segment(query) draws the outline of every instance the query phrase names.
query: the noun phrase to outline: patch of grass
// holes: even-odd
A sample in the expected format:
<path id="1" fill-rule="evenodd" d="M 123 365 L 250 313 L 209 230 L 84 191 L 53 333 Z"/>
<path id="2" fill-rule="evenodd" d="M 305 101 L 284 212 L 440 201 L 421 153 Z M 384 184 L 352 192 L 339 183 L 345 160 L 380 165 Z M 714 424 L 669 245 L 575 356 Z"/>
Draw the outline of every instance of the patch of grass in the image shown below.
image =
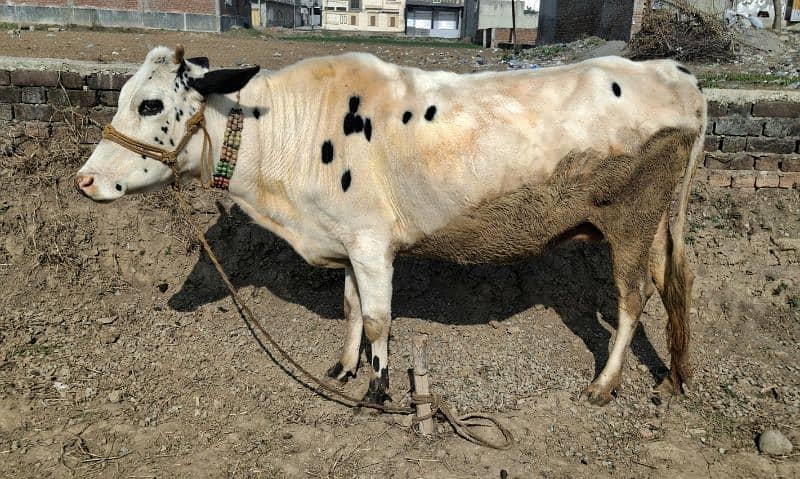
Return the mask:
<path id="1" fill-rule="evenodd" d="M 773 296 L 777 296 L 779 295 L 788 289 L 788 285 L 785 282 L 781 281 L 779 285 L 775 288 L 774 288 L 772 292 Z"/>
<path id="2" fill-rule="evenodd" d="M 546 60 L 551 59 L 567 51 L 567 47 L 562 45 L 547 45 L 545 46 L 537 47 L 531 50 L 531 53 L 540 58 Z"/>
<path id="3" fill-rule="evenodd" d="M 769 86 L 780 87 L 785 87 L 797 81 L 796 77 L 780 76 L 768 74 L 752 72 L 742 72 L 740 73 L 709 73 L 699 74 L 698 77 L 704 87 L 715 88 L 728 84 Z"/>
<path id="4" fill-rule="evenodd" d="M 449 48 L 480 49 L 483 47 L 471 43 L 457 42 L 439 40 L 377 36 L 362 36 L 340 35 L 325 33 L 319 34 L 293 35 L 278 36 L 277 39 L 288 41 L 315 42 L 333 42 L 342 43 L 365 44 L 393 45 L 398 46 L 412 46 L 438 48 L 444 47 Z"/>
<path id="5" fill-rule="evenodd" d="M 786 302 L 792 309 L 800 307 L 800 297 L 796 296 L 791 296 L 787 298 Z"/>

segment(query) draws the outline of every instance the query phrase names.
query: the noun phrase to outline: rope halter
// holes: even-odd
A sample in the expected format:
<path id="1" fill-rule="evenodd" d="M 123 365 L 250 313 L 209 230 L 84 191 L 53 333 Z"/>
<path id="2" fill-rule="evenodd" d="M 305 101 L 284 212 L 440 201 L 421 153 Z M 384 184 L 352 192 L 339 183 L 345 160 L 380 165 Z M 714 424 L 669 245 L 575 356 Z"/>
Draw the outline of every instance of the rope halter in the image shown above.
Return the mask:
<path id="1" fill-rule="evenodd" d="M 109 123 L 103 130 L 102 135 L 103 139 L 111 141 L 134 153 L 159 161 L 169 167 L 173 173 L 175 186 L 179 186 L 179 173 L 177 161 L 180 153 L 184 150 L 191 139 L 198 130 L 203 130 L 203 144 L 201 156 L 201 183 L 205 189 L 211 186 L 213 162 L 210 137 L 206 129 L 204 111 L 206 103 L 202 103 L 198 111 L 186 120 L 186 131 L 174 150 L 167 150 L 154 145 L 144 143 L 120 132 Z"/>

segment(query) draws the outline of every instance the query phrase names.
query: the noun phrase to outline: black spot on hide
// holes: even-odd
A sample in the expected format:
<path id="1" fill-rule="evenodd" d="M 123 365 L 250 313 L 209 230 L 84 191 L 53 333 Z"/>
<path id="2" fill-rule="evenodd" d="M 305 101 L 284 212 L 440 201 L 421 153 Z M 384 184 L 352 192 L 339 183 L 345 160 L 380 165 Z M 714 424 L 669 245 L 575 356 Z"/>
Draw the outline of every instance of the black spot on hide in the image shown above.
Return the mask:
<path id="1" fill-rule="evenodd" d="M 376 373 L 380 371 L 380 360 L 378 356 L 374 356 L 376 357 L 373 357 L 372 364 L 373 368 Z"/>
<path id="2" fill-rule="evenodd" d="M 360 102 L 360 97 L 356 96 L 351 96 L 349 102 L 349 109 L 350 113 L 356 113 L 358 109 Z"/>
<path id="3" fill-rule="evenodd" d="M 371 141 L 372 128 L 371 121 L 368 117 L 365 121 L 364 126 L 364 133 L 366 138 L 368 142 Z"/>
<path id="4" fill-rule="evenodd" d="M 322 145 L 321 151 L 322 155 L 322 162 L 325 164 L 330 164 L 333 160 L 333 146 L 330 140 L 326 140 Z"/>
<path id="5" fill-rule="evenodd" d="M 403 114 L 402 121 L 405 125 L 406 124 L 409 122 L 413 115 L 410 111 L 407 111 Z"/>
<path id="6" fill-rule="evenodd" d="M 612 86 L 612 90 L 614 94 L 616 97 L 620 97 L 621 95 L 621 89 L 618 83 L 614 82 L 613 82 Z"/>
<path id="7" fill-rule="evenodd" d="M 166 126 L 162 126 L 161 128 L 162 132 L 166 133 L 168 132 L 168 128 Z"/>
<path id="8" fill-rule="evenodd" d="M 260 118 L 261 114 L 260 110 L 258 108 L 254 108 L 253 113 L 254 118 L 257 120 Z"/>
<path id="9" fill-rule="evenodd" d="M 355 115 L 352 113 L 347 113 L 344 120 L 343 127 L 343 131 L 346 136 L 354 132 Z"/>
<path id="10" fill-rule="evenodd" d="M 690 70 L 689 70 L 685 67 L 681 65 L 678 65 L 677 67 L 679 71 L 680 71 L 686 74 L 692 74 Z"/>
<path id="11" fill-rule="evenodd" d="M 350 170 L 348 170 L 342 175 L 341 179 L 341 183 L 343 191 L 346 192 L 349 188 L 351 184 L 352 179 Z"/>
<path id="12" fill-rule="evenodd" d="M 432 105 L 427 108 L 427 109 L 425 113 L 425 119 L 428 121 L 432 121 L 435 115 L 437 110 L 436 106 Z"/>

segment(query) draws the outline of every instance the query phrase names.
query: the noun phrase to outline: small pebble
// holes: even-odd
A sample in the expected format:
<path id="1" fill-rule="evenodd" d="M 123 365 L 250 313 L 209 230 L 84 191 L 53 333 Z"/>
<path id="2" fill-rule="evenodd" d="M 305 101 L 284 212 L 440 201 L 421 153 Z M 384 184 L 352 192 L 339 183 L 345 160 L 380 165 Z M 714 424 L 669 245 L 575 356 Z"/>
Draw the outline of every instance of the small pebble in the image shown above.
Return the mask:
<path id="1" fill-rule="evenodd" d="M 793 445 L 784 434 L 777 430 L 773 429 L 768 429 L 761 434 L 758 441 L 759 450 L 764 454 L 775 455 L 787 455 L 792 451 Z"/>
<path id="2" fill-rule="evenodd" d="M 118 403 L 122 401 L 123 396 L 122 392 L 118 390 L 113 390 L 115 391 L 110 392 L 107 397 L 108 401 L 114 403 Z"/>

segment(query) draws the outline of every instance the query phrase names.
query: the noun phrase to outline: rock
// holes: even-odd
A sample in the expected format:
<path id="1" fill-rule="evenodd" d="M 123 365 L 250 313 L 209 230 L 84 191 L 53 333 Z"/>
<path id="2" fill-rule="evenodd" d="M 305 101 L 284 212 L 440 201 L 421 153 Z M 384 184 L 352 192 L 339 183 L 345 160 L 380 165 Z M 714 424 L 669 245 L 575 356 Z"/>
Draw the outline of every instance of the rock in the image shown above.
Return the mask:
<path id="1" fill-rule="evenodd" d="M 779 431 L 774 429 L 770 429 L 763 432 L 760 436 L 758 442 L 758 447 L 762 454 L 777 455 L 787 455 L 792 451 L 793 447 L 792 443 Z"/>
<path id="2" fill-rule="evenodd" d="M 116 342 L 119 338 L 119 333 L 115 331 L 106 331 L 102 333 L 100 338 L 102 343 L 107 344 L 112 344 Z"/>
<path id="3" fill-rule="evenodd" d="M 121 402 L 123 397 L 123 393 L 122 392 L 118 390 L 113 390 L 115 391 L 110 392 L 107 397 L 108 401 L 113 403 L 117 403 Z"/>
<path id="4" fill-rule="evenodd" d="M 96 320 L 97 323 L 105 325 L 111 324 L 116 321 L 116 317 L 110 316 L 109 317 L 105 317 L 99 318 Z"/>

